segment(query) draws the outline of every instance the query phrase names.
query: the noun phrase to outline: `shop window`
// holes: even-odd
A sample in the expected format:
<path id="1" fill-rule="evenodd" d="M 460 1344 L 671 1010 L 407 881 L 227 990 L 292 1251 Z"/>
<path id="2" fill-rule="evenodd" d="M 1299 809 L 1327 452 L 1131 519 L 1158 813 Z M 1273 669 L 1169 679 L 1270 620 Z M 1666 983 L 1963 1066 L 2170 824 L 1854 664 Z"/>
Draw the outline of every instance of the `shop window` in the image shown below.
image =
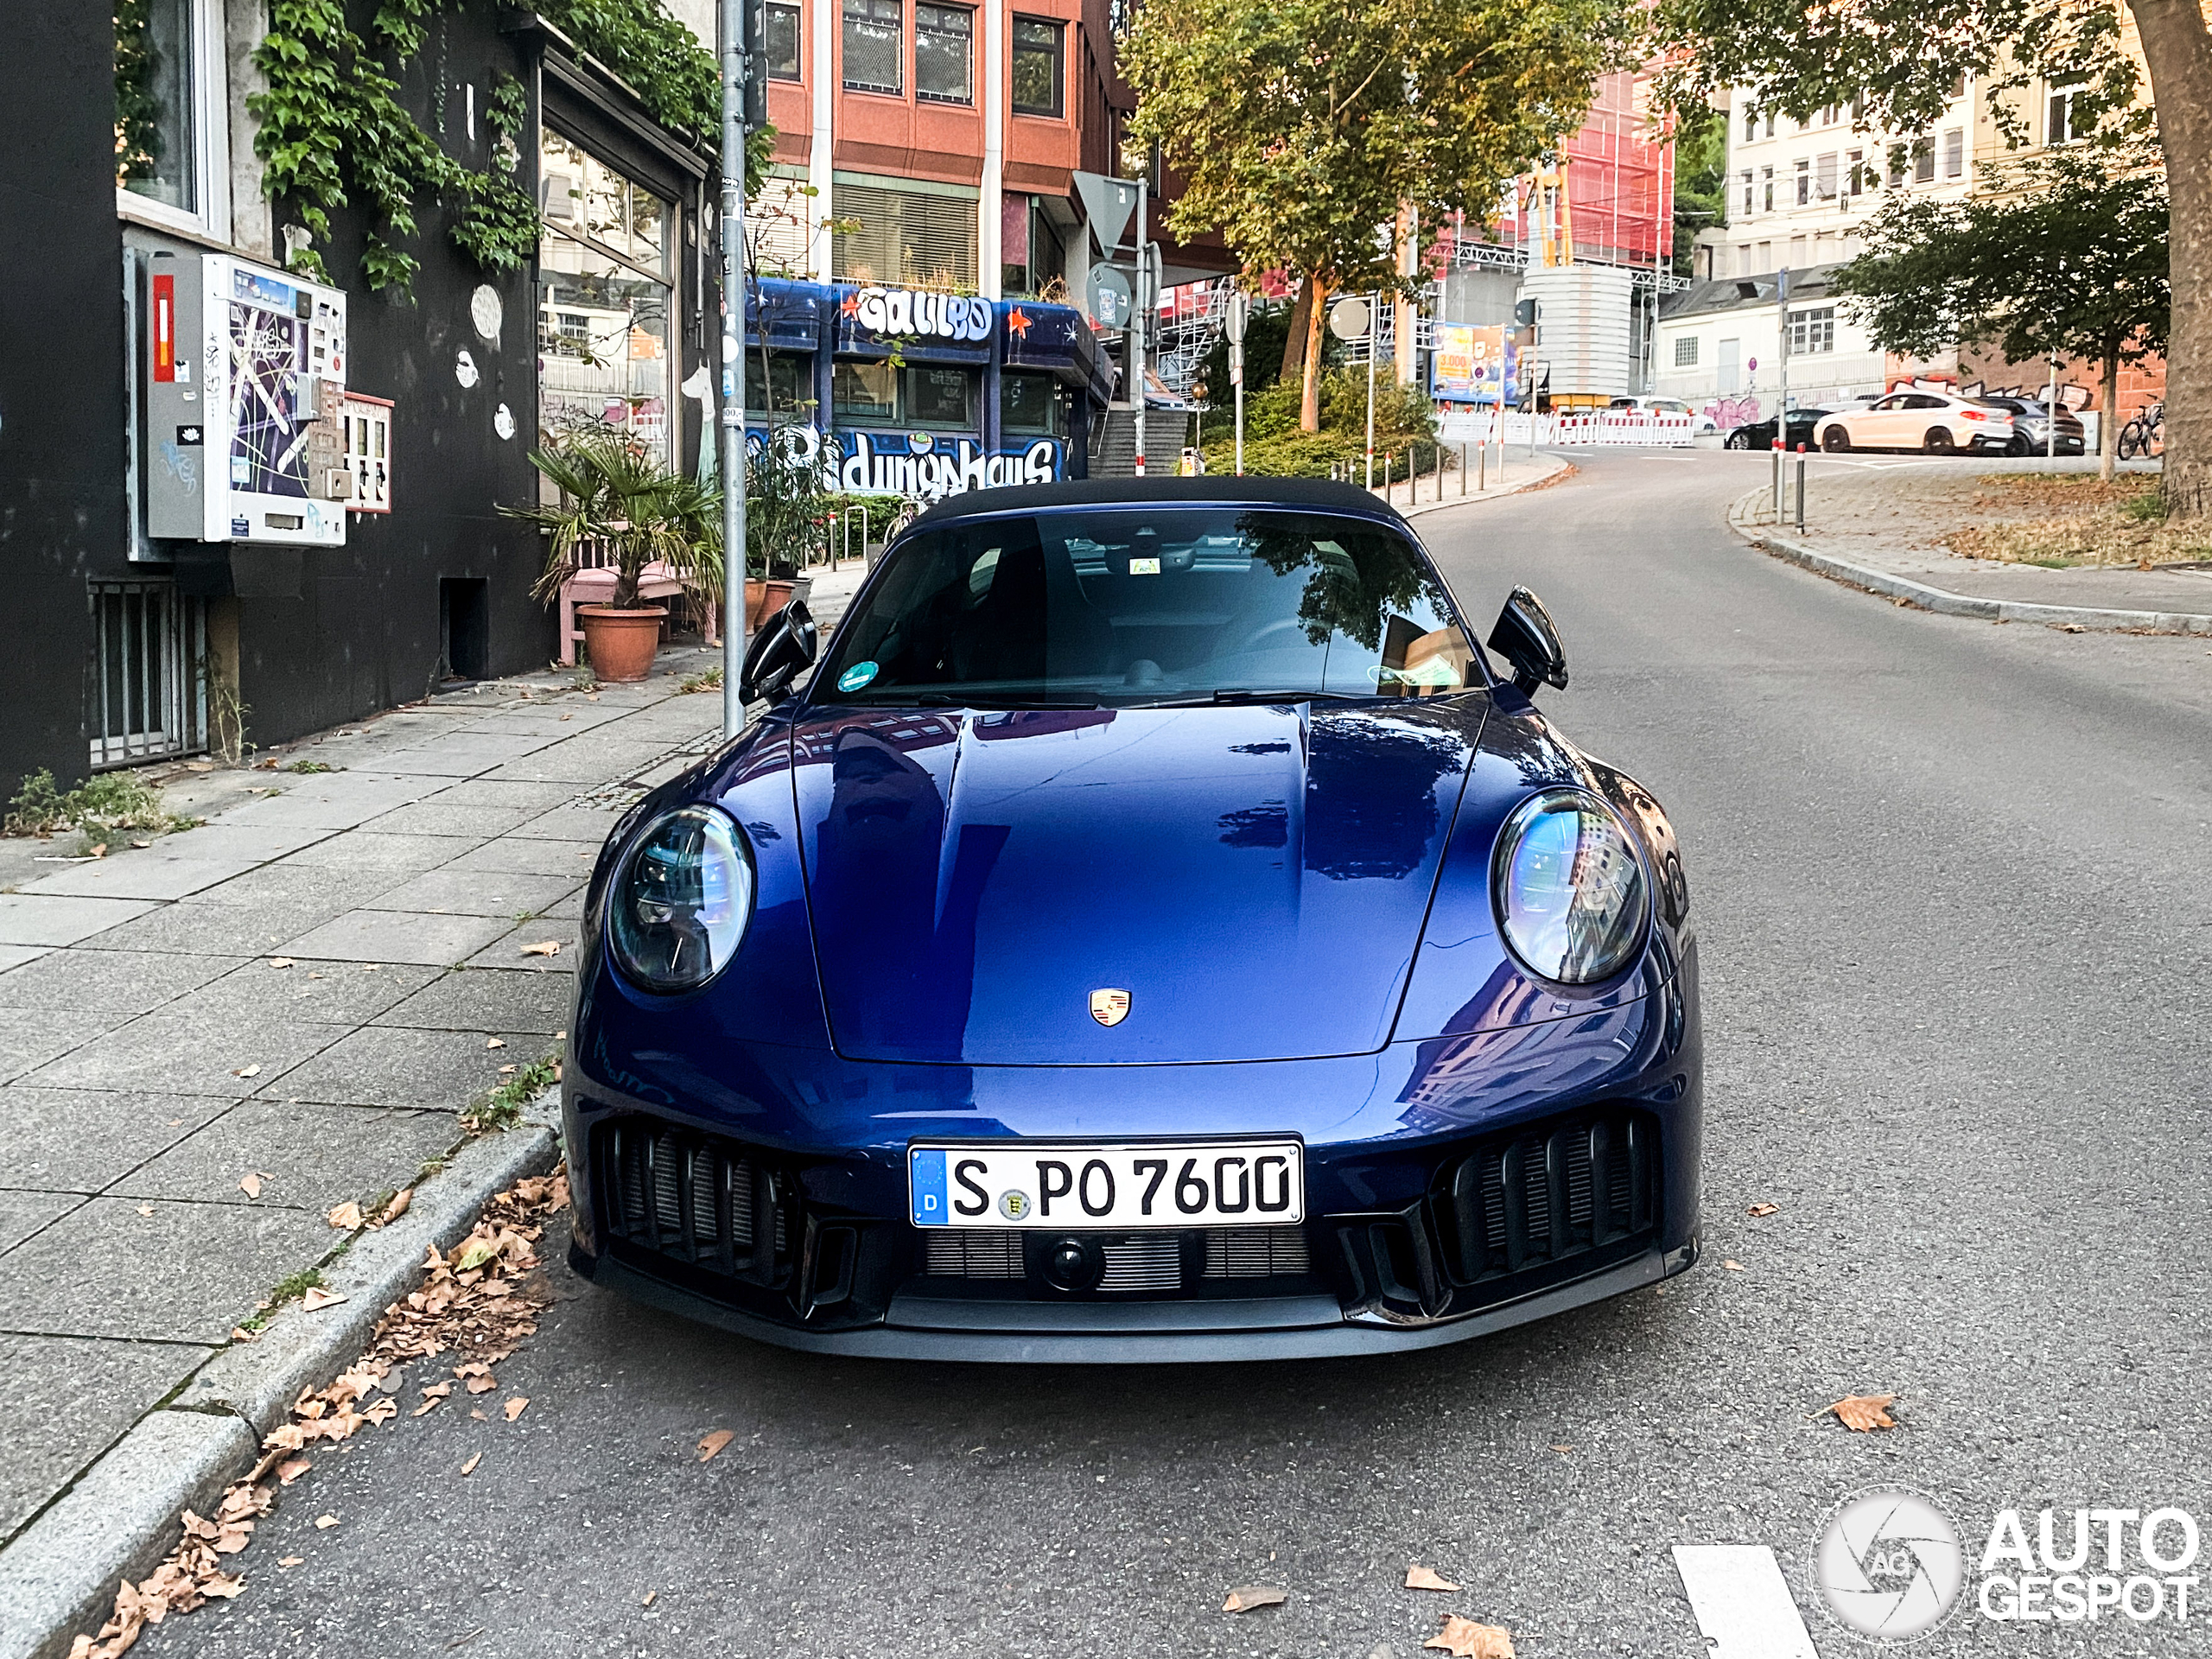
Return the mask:
<path id="1" fill-rule="evenodd" d="M 902 0 L 843 0 L 843 86 L 849 89 L 897 94 L 903 92 Z"/>
<path id="2" fill-rule="evenodd" d="M 913 365 L 902 371 L 903 424 L 931 429 L 967 430 L 977 428 L 976 372 L 962 367 Z"/>
<path id="3" fill-rule="evenodd" d="M 1673 365 L 1677 368 L 1698 366 L 1700 356 L 1700 337 L 1685 335 L 1676 338 L 1674 343 Z"/>
<path id="4" fill-rule="evenodd" d="M 887 362 L 843 360 L 834 364 L 832 384 L 832 421 L 837 426 L 864 425 L 972 431 L 978 429 L 976 372 L 964 367 L 915 364 L 899 368 Z"/>
<path id="5" fill-rule="evenodd" d="M 1007 370 L 1001 378 L 1001 429 L 1007 435 L 1041 435 L 1065 438 L 1069 429 L 1067 395 L 1050 374 Z"/>
<path id="6" fill-rule="evenodd" d="M 898 421 L 898 371 L 887 362 L 839 361 L 834 365 L 832 385 L 833 422 L 836 423 L 895 424 Z"/>
<path id="7" fill-rule="evenodd" d="M 811 356 L 770 352 L 764 359 L 759 349 L 748 348 L 746 353 L 746 405 L 748 419 L 765 413 L 773 423 L 804 422 L 817 405 Z"/>
<path id="8" fill-rule="evenodd" d="M 766 6 L 766 74 L 772 79 L 797 81 L 802 79 L 801 63 L 803 35 L 800 6 L 773 0 Z"/>
<path id="9" fill-rule="evenodd" d="M 1011 81 L 1012 108 L 1018 113 L 1058 118 L 1064 114 L 1065 50 L 1065 25 L 1058 22 L 1017 16 L 1013 20 Z"/>
<path id="10" fill-rule="evenodd" d="M 915 83 L 918 99 L 967 105 L 973 103 L 972 49 L 975 12 L 964 7 L 917 3 L 915 14 Z"/>

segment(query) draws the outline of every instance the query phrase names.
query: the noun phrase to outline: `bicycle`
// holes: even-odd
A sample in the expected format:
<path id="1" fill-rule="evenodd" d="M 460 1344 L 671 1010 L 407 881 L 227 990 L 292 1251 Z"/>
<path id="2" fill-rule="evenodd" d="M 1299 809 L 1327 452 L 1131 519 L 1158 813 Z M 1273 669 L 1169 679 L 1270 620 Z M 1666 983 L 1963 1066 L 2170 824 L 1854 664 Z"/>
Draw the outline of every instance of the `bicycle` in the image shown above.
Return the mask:
<path id="1" fill-rule="evenodd" d="M 2151 405 L 2126 422 L 2120 429 L 2116 439 L 2116 450 L 2119 460 L 2162 456 L 2164 407 L 2161 402 Z"/>

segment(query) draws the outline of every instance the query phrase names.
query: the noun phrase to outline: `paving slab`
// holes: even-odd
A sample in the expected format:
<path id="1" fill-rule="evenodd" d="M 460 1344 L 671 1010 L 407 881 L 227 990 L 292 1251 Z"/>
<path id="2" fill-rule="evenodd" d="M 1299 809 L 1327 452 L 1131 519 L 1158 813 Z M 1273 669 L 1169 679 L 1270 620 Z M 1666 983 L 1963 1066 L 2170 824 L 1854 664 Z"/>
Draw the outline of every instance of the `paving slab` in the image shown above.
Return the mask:
<path id="1" fill-rule="evenodd" d="M 395 834 L 355 830 L 327 839 L 287 856 L 283 861 L 290 866 L 390 870 L 415 874 L 437 867 L 483 845 L 484 837 L 460 835 Z"/>
<path id="2" fill-rule="evenodd" d="M 212 1205 L 272 1205 L 306 1209 L 320 1216 L 346 1198 L 365 1200 L 401 1184 L 424 1161 L 448 1152 L 459 1135 L 454 1118 L 448 1111 L 368 1108 L 305 1100 L 246 1100 L 107 1188 L 107 1195 L 130 1198 L 193 1200 Z M 238 1182 L 248 1172 L 267 1172 L 258 1198 L 250 1198 Z"/>
<path id="3" fill-rule="evenodd" d="M 334 1236 L 323 1216 L 302 1209 L 99 1198 L 92 1199 L 0 1259 L 0 1329 L 172 1342 L 219 1343 L 271 1286 L 328 1253 Z"/>
<path id="4" fill-rule="evenodd" d="M 232 809 L 224 816 L 226 824 L 281 828 L 311 828 L 334 830 L 351 829 L 421 798 L 440 787 L 442 780 L 434 777 L 398 777 L 378 774 L 335 773 L 309 779 L 275 795 Z"/>
<path id="5" fill-rule="evenodd" d="M 622 778 L 631 771 L 650 766 L 672 745 L 654 741 L 619 743 L 594 736 L 557 745 L 502 766 L 484 775 L 490 781 L 545 782 L 566 781 L 588 786 Z"/>
<path id="6" fill-rule="evenodd" d="M 327 838 L 333 831 L 320 829 L 242 825 L 224 822 L 204 824 L 156 838 L 152 848 L 143 850 L 144 856 L 191 860 L 265 861 L 285 856 Z"/>
<path id="7" fill-rule="evenodd" d="M 92 1039 L 122 1024 L 132 1016 L 121 1011 L 52 1008 L 35 1010 L 14 1010 L 0 1015 L 0 1084 L 68 1053 Z"/>
<path id="8" fill-rule="evenodd" d="M 280 950 L 289 940 L 329 919 L 328 907 L 318 903 L 235 905 L 192 903 L 168 906 L 86 941 L 85 948 L 99 952 L 170 952 L 232 957 L 263 955 Z"/>
<path id="9" fill-rule="evenodd" d="M 8 1252 L 47 1225 L 86 1202 L 87 1195 L 79 1193 L 16 1191 L 0 1188 L 0 1255 Z"/>
<path id="10" fill-rule="evenodd" d="M 543 747 L 553 740 L 542 734 L 454 730 L 429 742 L 385 755 L 378 764 L 385 770 L 429 778 L 474 776 Z"/>
<path id="11" fill-rule="evenodd" d="M 604 842 L 620 817 L 619 812 L 597 807 L 574 806 L 552 810 L 516 826 L 511 834 L 518 839 L 557 840 L 588 843 L 594 848 Z"/>
<path id="12" fill-rule="evenodd" d="M 54 947 L 0 945 L 0 974 L 38 959 L 49 953 Z"/>
<path id="13" fill-rule="evenodd" d="M 379 833 L 455 833 L 486 841 L 512 830 L 538 810 L 517 806 L 447 807 L 441 799 L 410 804 L 370 821 L 365 828 Z"/>
<path id="14" fill-rule="evenodd" d="M 627 710 L 595 705 L 565 707 L 558 701 L 483 712 L 462 728 L 466 732 L 520 735 L 538 734 L 555 740 L 575 736 L 626 717 Z"/>
<path id="15" fill-rule="evenodd" d="M 569 1029 L 575 998 L 574 984 L 556 976 L 519 970 L 469 969 L 448 972 L 370 1021 L 371 1025 L 487 1033 L 504 1032 L 547 1036 Z"/>
<path id="16" fill-rule="evenodd" d="M 330 1046 L 340 1028 L 264 1016 L 243 1028 L 232 1020 L 162 1011 L 140 1017 L 119 1029 L 93 1039 L 64 1057 L 28 1074 L 22 1081 L 38 1087 L 140 1091 L 239 1097 L 268 1090 L 290 1069 Z"/>
<path id="17" fill-rule="evenodd" d="M 227 1021 L 242 1027 L 273 1016 L 284 1020 L 355 1027 L 366 1022 L 436 978 L 436 969 L 405 963 L 369 963 L 281 957 L 257 959 L 169 1004 L 168 1012 L 211 1021 Z M 279 961 L 290 961 L 289 968 L 275 967 Z"/>
<path id="18" fill-rule="evenodd" d="M 116 1440 L 139 1415 L 146 1401 L 166 1394 L 209 1356 L 210 1348 L 67 1337 L 0 1335 L 0 1374 L 9 1380 L 0 1395 L 0 1538 L 11 1534 L 41 1507 L 55 1486 Z"/>
<path id="19" fill-rule="evenodd" d="M 137 954 L 73 950 L 50 953 L 33 963 L 0 973 L 0 1010 L 52 1009 L 67 1011 L 113 1010 L 130 1014 L 145 1014 L 238 967 L 246 957 L 213 954 L 193 955 L 165 952 Z"/>
<path id="20" fill-rule="evenodd" d="M 136 1091 L 64 1090 L 17 1084 L 0 1089 L 0 1187 L 88 1194 L 99 1192 L 142 1163 L 182 1141 L 228 1109 L 228 1102 L 210 1096 Z"/>
<path id="21" fill-rule="evenodd" d="M 519 838 L 510 836 L 487 843 L 460 855 L 442 869 L 503 874 L 563 875 L 572 872 L 577 880 L 588 879 L 597 855 L 599 842 L 575 842 L 552 838 Z"/>
<path id="22" fill-rule="evenodd" d="M 466 964 L 471 970 L 483 969 L 564 974 L 572 974 L 580 929 L 579 921 L 547 916 L 521 925 L 467 959 Z M 524 954 L 524 946 L 550 941 L 560 944 L 560 950 L 553 956 Z"/>
<path id="23" fill-rule="evenodd" d="M 502 1082 L 500 1065 L 524 1065 L 544 1057 L 552 1046 L 543 1035 L 515 1032 L 455 1031 L 372 1027 L 348 1033 L 312 1061 L 285 1077 L 282 1090 L 288 1098 L 348 1106 L 422 1107 L 454 1113 Z M 494 1036 L 503 1042 L 499 1049 L 486 1046 Z"/>
<path id="24" fill-rule="evenodd" d="M 569 804 L 579 792 L 575 785 L 559 782 L 535 783 L 477 778 L 457 782 L 435 798 L 435 804 L 442 808 L 489 808 L 512 810 L 527 816 Z"/>
<path id="25" fill-rule="evenodd" d="M 320 908 L 334 918 L 409 879 L 405 873 L 379 868 L 295 864 L 286 861 L 254 868 L 192 895 L 191 903 Z"/>
<path id="26" fill-rule="evenodd" d="M 74 866 L 24 885 L 20 890 L 26 894 L 53 893 L 170 901 L 212 887 L 256 868 L 262 861 L 251 857 L 191 858 L 157 855 L 153 849 L 127 851 L 82 865 Z"/>
<path id="27" fill-rule="evenodd" d="M 151 901 L 125 899 L 19 893 L 0 895 L 0 944 L 56 947 L 75 944 L 139 917 L 155 906 Z"/>
<path id="28" fill-rule="evenodd" d="M 388 962 L 446 967 L 467 959 L 512 925 L 505 919 L 454 915 L 433 916 L 391 911 L 355 910 L 298 937 L 288 952 L 297 957 L 376 963 Z"/>
<path id="29" fill-rule="evenodd" d="M 512 925 L 520 916 L 541 914 L 581 886 L 582 874 L 532 874 L 446 868 L 427 873 L 365 902 L 363 908 L 499 918 Z"/>

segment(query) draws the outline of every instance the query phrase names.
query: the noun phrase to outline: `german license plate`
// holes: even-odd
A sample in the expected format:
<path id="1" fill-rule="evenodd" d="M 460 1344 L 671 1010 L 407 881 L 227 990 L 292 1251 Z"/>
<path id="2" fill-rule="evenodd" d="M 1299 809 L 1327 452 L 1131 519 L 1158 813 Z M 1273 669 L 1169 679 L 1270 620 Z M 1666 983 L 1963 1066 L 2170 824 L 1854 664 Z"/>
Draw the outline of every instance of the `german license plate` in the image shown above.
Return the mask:
<path id="1" fill-rule="evenodd" d="M 913 1144 L 909 1148 L 910 1214 L 917 1227 L 1137 1230 L 1300 1223 L 1304 1218 L 1303 1144 L 1294 1138 L 1108 1145 L 1015 1141 L 960 1144 Z"/>

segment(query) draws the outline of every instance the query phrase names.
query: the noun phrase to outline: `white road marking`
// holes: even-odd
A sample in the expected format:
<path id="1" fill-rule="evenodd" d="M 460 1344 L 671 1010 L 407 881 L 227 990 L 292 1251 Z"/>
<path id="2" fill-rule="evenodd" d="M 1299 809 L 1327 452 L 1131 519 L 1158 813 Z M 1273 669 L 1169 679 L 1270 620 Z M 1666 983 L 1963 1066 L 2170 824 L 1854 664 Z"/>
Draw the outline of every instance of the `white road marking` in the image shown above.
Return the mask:
<path id="1" fill-rule="evenodd" d="M 1697 1545 L 1673 1547 L 1673 1555 L 1700 1629 L 1710 1643 L 1710 1659 L 1820 1659 L 1771 1548 L 1764 1546 Z"/>

